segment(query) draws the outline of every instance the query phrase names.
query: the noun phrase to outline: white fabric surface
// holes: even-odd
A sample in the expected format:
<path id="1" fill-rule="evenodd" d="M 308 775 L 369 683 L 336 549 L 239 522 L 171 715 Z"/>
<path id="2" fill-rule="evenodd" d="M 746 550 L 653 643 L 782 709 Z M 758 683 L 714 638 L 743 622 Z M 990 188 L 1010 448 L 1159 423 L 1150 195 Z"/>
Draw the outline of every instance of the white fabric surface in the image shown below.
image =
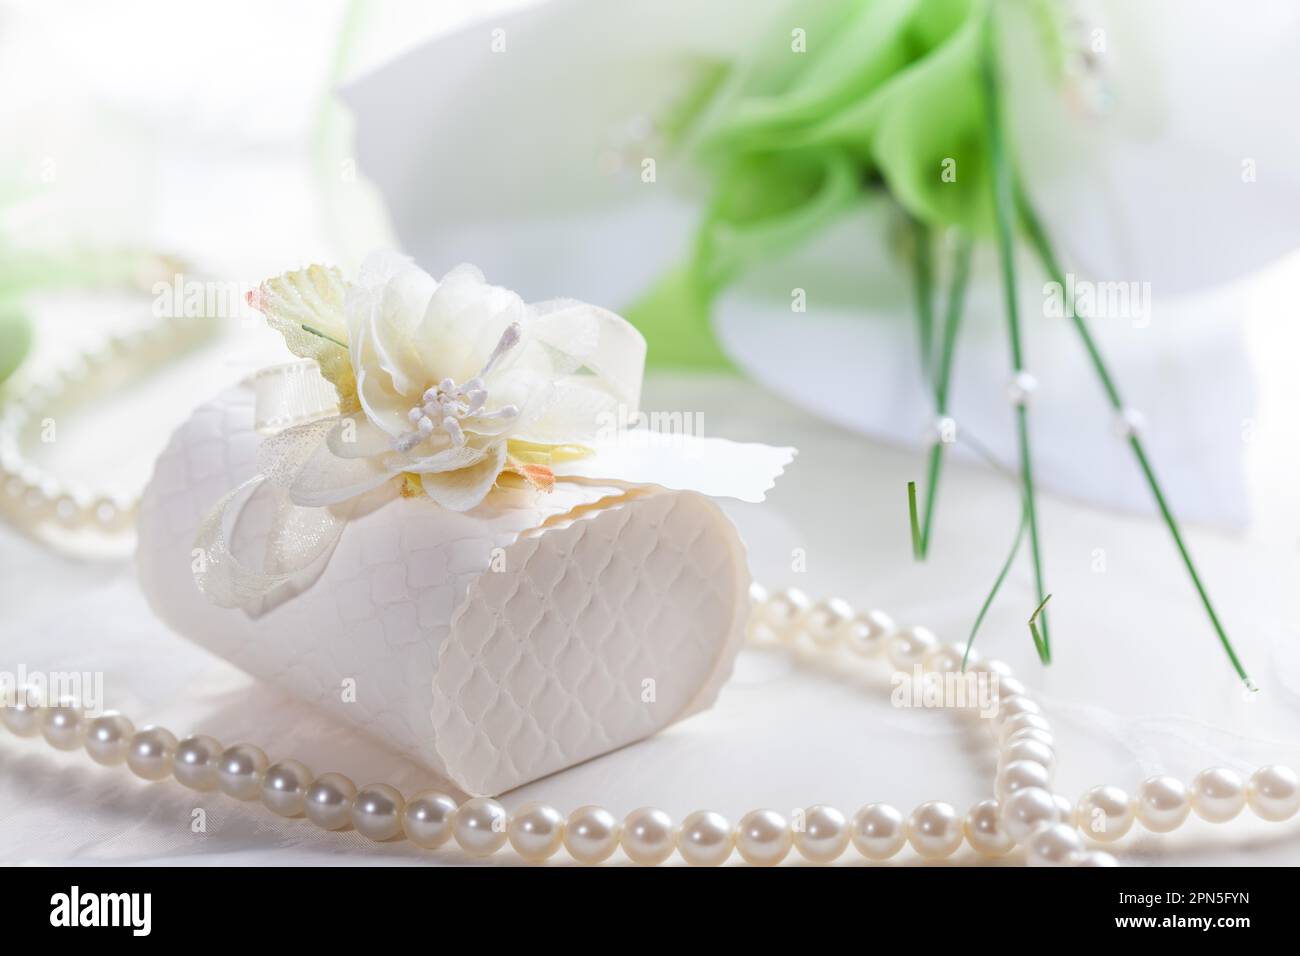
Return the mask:
<path id="1" fill-rule="evenodd" d="M 1225 458 L 1244 440 L 1252 523 L 1232 536 L 1189 528 L 1189 538 L 1224 619 L 1262 693 L 1246 704 L 1162 527 L 1151 517 L 1122 516 L 1048 497 L 1042 503 L 1056 664 L 1038 668 L 1024 623 L 1033 602 L 1027 564 L 1016 566 L 978 644 L 1009 661 L 1042 696 L 1061 740 L 1060 790 L 1073 797 L 1103 780 L 1131 789 L 1149 771 L 1190 774 L 1209 763 L 1300 762 L 1300 633 L 1288 600 L 1297 579 L 1297 440 L 1293 264 L 1231 305 L 1243 315 L 1260 393 L 1255 416 L 1220 419 Z M 346 264 L 383 234 L 350 167 L 313 185 L 300 155 L 337 10 L 313 19 L 289 12 L 299 39 L 277 59 L 281 96 L 266 97 L 266 50 L 284 31 L 246 29 L 265 6 L 250 4 L 187 34 L 175 4 L 140 5 L 147 17 L 82 3 L 81 30 L 69 35 L 41 5 L 6 6 L 4 88 L 26 122 L 8 139 L 33 148 L 14 168 L 33 175 L 46 155 L 60 159 L 58 187 L 24 229 L 48 240 L 127 240 L 191 254 L 216 274 L 253 282 L 316 256 Z M 903 808 L 938 797 L 963 807 L 988 795 L 993 768 L 988 747 L 945 714 L 890 709 L 880 671 L 854 672 L 767 652 L 745 652 L 717 707 L 653 739 L 507 795 L 508 806 L 545 798 L 564 810 L 595 801 L 621 813 L 648 802 L 677 814 L 708 806 L 734 817 L 750 808 L 890 801 Z M 910 561 L 904 484 L 923 477 L 922 456 L 868 442 L 739 381 L 650 380 L 645 408 L 703 412 L 706 434 L 798 446 L 801 455 L 765 505 L 734 507 L 758 579 L 871 604 L 963 639 L 1014 532 L 1016 498 L 1002 478 L 961 462 L 946 468 L 931 562 L 919 567 Z M 272 755 L 413 791 L 431 783 L 419 770 L 171 634 L 150 616 L 122 556 L 67 556 L 29 538 L 6 521 L 0 525 L 0 668 L 102 670 L 107 701 L 137 720 L 259 743 Z M 325 833 L 217 795 L 197 795 L 172 783 L 152 784 L 0 730 L 0 862 L 343 863 L 466 862 L 455 850 L 427 853 L 403 844 L 375 846 L 353 833 Z M 282 356 L 267 333 L 231 324 L 233 345 L 186 361 L 60 424 L 60 442 L 43 450 L 59 473 L 140 486 L 171 428 L 220 387 Z M 675 260 L 677 250 L 638 243 L 629 256 L 612 241 L 634 219 L 683 235 L 695 219 L 683 208 L 649 199 L 620 222 L 574 212 L 562 234 L 548 220 L 465 225 L 447 255 L 503 264 L 489 274 L 521 289 L 526 251 L 555 287 L 525 292 L 573 294 L 631 267 L 642 286 Z M 1300 819 L 1269 826 L 1246 815 L 1224 826 L 1193 822 L 1171 838 L 1135 833 L 1118 846 L 1125 863 L 1300 863 Z M 47 353 L 65 349 L 103 325 L 82 304 L 69 323 L 41 327 Z M 1190 470 L 1213 452 L 1181 456 L 1173 443 L 1156 464 Z M 182 74 L 206 80 L 178 86 L 160 50 L 184 59 Z M 1163 441 L 1176 442 L 1179 420 L 1152 420 Z M 1203 392 L 1221 395 L 1224 382 L 1210 370 Z M 197 808 L 206 809 L 206 833 L 191 829 Z M 1098 548 L 1106 551 L 1106 573 L 1091 570 Z M 806 573 L 792 572 L 796 548 L 806 557 Z M 403 42 L 419 33 L 393 17 Z M 111 128 L 113 115 L 137 121 Z"/>
<path id="2" fill-rule="evenodd" d="M 1295 569 L 1291 511 L 1239 538 L 1191 532 L 1192 544 L 1239 649 L 1263 691 L 1246 704 L 1159 524 L 1047 498 L 1043 504 L 1056 662 L 1048 671 L 1036 666 L 1024 621 L 1033 602 L 1027 564 L 1016 567 L 977 644 L 1010 662 L 1041 695 L 1060 738 L 1059 790 L 1073 797 L 1100 781 L 1131 787 L 1150 772 L 1189 774 L 1212 762 L 1247 769 L 1258 762 L 1300 762 L 1300 650 L 1281 584 Z M 906 807 L 936 797 L 964 807 L 988 795 L 993 768 L 988 742 L 950 714 L 891 709 L 882 669 L 850 669 L 775 651 L 746 651 L 716 707 L 650 740 L 507 794 L 507 806 L 544 798 L 565 811 L 595 801 L 620 813 L 651 803 L 679 816 L 705 806 L 735 817 L 756 805 L 792 809 L 824 801 L 847 809 L 878 799 Z M 800 456 L 765 504 L 732 506 L 758 579 L 882 606 L 903 622 L 924 622 L 952 640 L 963 637 L 1014 531 L 1015 498 L 1002 477 L 958 463 L 947 472 L 930 564 L 910 562 L 903 488 L 923 467 L 918 455 L 877 446 L 810 418 L 755 386 L 731 380 L 655 378 L 648 385 L 646 408 L 701 410 L 707 431 L 800 446 Z M 0 668 L 103 670 L 106 702 L 137 720 L 262 745 L 273 758 L 293 755 L 319 772 L 338 769 L 360 783 L 386 780 L 409 793 L 433 783 L 424 772 L 167 632 L 146 610 L 128 562 L 75 560 L 52 552 L 6 527 L 0 530 Z M 124 768 L 102 769 L 85 758 L 0 732 L 0 862 L 333 863 L 468 862 L 458 851 L 421 852 L 404 843 L 376 846 L 353 833 L 323 833 L 303 820 L 281 821 L 255 806 L 136 779 Z M 1300 820 L 1268 826 L 1246 815 L 1226 826 L 1191 823 L 1171 838 L 1136 832 L 1118 846 L 1124 860 L 1137 863 L 1300 863 Z M 1290 422 L 1263 419 L 1251 456 L 1278 482 Z M 1272 408 L 1283 413 L 1295 390 L 1275 375 Z M 1283 486 L 1274 482 L 1259 495 L 1274 516 Z M 1105 548 L 1107 572 L 1090 570 L 1096 548 Z M 206 810 L 206 833 L 191 831 L 196 808 Z M 806 573 L 792 572 L 798 548 L 806 559 Z"/>

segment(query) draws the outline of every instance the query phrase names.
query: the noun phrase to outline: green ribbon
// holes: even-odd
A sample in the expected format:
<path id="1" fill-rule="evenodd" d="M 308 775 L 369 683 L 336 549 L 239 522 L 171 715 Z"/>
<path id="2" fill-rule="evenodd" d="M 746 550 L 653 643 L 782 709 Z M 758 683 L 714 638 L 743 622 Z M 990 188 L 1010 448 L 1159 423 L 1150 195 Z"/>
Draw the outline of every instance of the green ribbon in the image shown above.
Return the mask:
<path id="1" fill-rule="evenodd" d="M 853 207 L 864 191 L 886 189 L 913 218 L 934 227 L 958 226 L 976 237 L 993 232 L 985 95 L 980 79 L 980 30 L 989 0 L 843 0 L 822 6 L 802 36 L 784 32 L 773 36 L 747 61 L 735 65 L 682 127 L 677 146 L 713 176 L 714 190 L 686 259 L 628 309 L 628 315 L 648 337 L 651 364 L 722 369 L 728 364 L 711 331 L 710 312 L 717 295 L 753 265 L 797 246 Z"/>
<path id="2" fill-rule="evenodd" d="M 0 383 L 4 382 L 17 368 L 22 362 L 31 347 L 31 329 L 25 313 L 11 300 L 0 300 Z"/>

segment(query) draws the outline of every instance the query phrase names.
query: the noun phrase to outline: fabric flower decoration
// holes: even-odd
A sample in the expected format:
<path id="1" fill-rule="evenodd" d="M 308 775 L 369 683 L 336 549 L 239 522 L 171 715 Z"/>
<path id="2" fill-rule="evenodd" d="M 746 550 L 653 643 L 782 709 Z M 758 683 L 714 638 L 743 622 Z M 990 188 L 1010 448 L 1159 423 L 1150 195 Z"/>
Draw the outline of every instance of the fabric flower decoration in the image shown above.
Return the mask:
<path id="1" fill-rule="evenodd" d="M 336 269 L 316 265 L 263 282 L 248 298 L 302 360 L 261 369 L 253 376 L 253 429 L 262 435 L 255 472 L 215 501 L 197 528 L 193 548 L 205 558 L 194 565 L 195 584 L 213 603 L 259 616 L 317 581 L 353 517 L 399 503 L 409 515 L 425 507 L 466 514 L 458 527 L 493 521 L 511 510 L 533 522 L 646 486 L 759 502 L 796 451 L 638 426 L 646 341 L 627 321 L 606 310 L 566 298 L 528 305 L 514 292 L 488 284 L 476 267 L 461 265 L 437 281 L 404 257 L 384 252 L 370 257 L 350 282 Z M 227 532 L 253 502 L 270 525 L 257 561 L 233 549 Z M 492 498 L 498 483 L 517 492 Z"/>
<path id="2" fill-rule="evenodd" d="M 289 499 L 298 506 L 322 507 L 354 498 L 400 475 L 405 494 L 422 492 L 444 508 L 466 512 L 482 502 L 503 472 L 511 472 L 545 491 L 553 480 L 550 463 L 577 456 L 619 406 L 634 406 L 640 389 L 645 342 L 622 318 L 572 299 L 529 305 L 513 292 L 487 283 L 476 267 L 460 265 L 438 281 L 401 256 L 385 253 L 368 258 L 354 284 L 346 284 L 337 270 L 315 266 L 265 282 L 250 297 L 250 304 L 265 314 L 296 355 L 316 360 L 323 377 L 336 388 L 340 413 L 288 483 Z"/>

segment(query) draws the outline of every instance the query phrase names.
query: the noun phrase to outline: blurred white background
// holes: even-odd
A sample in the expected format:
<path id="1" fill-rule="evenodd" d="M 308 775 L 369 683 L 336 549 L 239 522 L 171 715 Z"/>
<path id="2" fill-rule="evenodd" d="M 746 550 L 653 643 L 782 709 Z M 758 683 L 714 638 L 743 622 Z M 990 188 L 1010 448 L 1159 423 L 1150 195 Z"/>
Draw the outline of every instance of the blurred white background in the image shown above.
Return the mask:
<path id="1" fill-rule="evenodd" d="M 0 257 L 121 247 L 181 257 L 196 274 L 244 284 L 321 258 L 349 267 L 372 247 L 394 242 L 380 198 L 355 167 L 350 118 L 327 91 L 438 31 L 519 3 L 33 3 L 0 3 Z M 1300 257 L 1291 257 L 1232 287 L 1257 387 L 1257 413 L 1231 440 L 1244 442 L 1250 521 L 1237 532 L 1191 528 L 1191 544 L 1238 650 L 1263 692 L 1248 702 L 1234 679 L 1163 529 L 1155 520 L 1050 497 L 1042 504 L 1057 660 L 1048 671 L 1036 665 L 1022 611 L 1034 603 L 1027 563 L 1015 570 L 977 643 L 1039 687 L 1062 738 L 1061 790 L 1073 797 L 1101 781 L 1132 788 L 1146 774 L 1300 760 L 1300 625 L 1293 605 L 1300 539 L 1300 335 L 1296 320 Z M 732 815 L 750 807 L 946 799 L 963 806 L 984 797 L 990 772 L 981 743 L 968 741 L 943 715 L 893 711 L 870 679 L 797 666 L 779 653 L 746 652 L 718 707 L 659 737 L 508 795 L 508 806 L 543 797 L 563 808 L 599 801 L 622 813 L 647 802 L 681 814 L 705 805 Z M 765 507 L 735 507 L 758 580 L 875 605 L 960 641 L 1010 544 L 1018 502 L 1001 477 L 962 463 L 947 472 L 931 562 L 911 563 L 902 488 L 922 473 L 921 453 L 871 442 L 813 417 L 734 377 L 658 375 L 649 378 L 645 406 L 700 409 L 714 433 L 801 447 L 800 459 Z M 414 788 L 426 775 L 162 630 L 143 607 L 129 561 L 100 551 L 55 549 L 14 525 L 0 526 L 0 668 L 103 669 L 110 703 L 139 719 L 260 743 L 270 754 Z M 46 861 L 429 861 L 429 854 L 316 831 L 303 821 L 270 822 L 254 808 L 157 784 L 8 737 L 0 741 L 0 859 Z M 266 329 L 232 316 L 210 346 L 79 411 L 44 462 L 61 475 L 138 488 L 170 431 L 200 400 L 283 353 Z M 1244 818 L 1226 827 L 1192 824 L 1171 839 L 1135 834 L 1119 846 L 1128 863 L 1300 862 L 1300 821 L 1269 827 Z M 59 363 L 113 329 L 149 320 L 148 295 L 73 289 L 31 297 L 37 339 L 29 370 Z M 189 832 L 189 810 L 209 807 L 208 833 Z M 793 548 L 808 552 L 807 573 L 791 572 Z M 1091 570 L 1097 548 L 1108 554 L 1106 573 Z"/>

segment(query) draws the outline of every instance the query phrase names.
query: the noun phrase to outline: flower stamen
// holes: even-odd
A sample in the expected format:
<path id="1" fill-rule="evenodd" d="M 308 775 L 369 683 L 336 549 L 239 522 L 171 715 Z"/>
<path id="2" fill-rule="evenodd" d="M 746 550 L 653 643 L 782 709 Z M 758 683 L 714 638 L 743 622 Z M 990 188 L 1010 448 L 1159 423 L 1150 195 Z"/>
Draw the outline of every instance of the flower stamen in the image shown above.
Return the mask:
<path id="1" fill-rule="evenodd" d="M 421 397 L 421 404 L 410 408 L 407 418 L 415 428 L 395 438 L 392 443 L 395 450 L 405 454 L 440 429 L 456 447 L 463 447 L 467 441 L 462 420 L 469 417 L 498 421 L 515 419 L 519 414 L 519 408 L 511 403 L 491 413 L 481 413 L 489 398 L 483 379 L 507 353 L 517 346 L 521 339 L 521 326 L 516 322 L 508 325 L 480 371 L 461 385 L 449 377 L 426 390 Z"/>

